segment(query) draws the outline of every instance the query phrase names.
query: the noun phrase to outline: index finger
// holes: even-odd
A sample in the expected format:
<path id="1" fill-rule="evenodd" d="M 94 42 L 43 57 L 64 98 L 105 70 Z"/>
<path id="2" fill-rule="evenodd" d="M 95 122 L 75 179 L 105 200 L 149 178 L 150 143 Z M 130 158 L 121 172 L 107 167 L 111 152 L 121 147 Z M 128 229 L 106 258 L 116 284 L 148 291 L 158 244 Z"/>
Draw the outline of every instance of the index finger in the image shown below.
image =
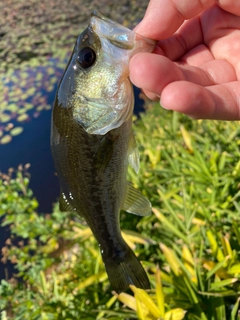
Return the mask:
<path id="1" fill-rule="evenodd" d="M 215 4 L 227 11 L 236 15 L 240 15 L 240 6 L 239 1 L 233 0 L 165 0 L 150 0 L 149 4 L 144 17 L 140 23 L 135 29 L 136 32 L 146 37 L 156 40 L 165 39 L 169 37 L 182 25 L 183 21 L 195 17 L 206 9 L 209 8 Z"/>
<path id="2" fill-rule="evenodd" d="M 170 37 L 181 25 L 185 20 L 194 17 L 205 9 L 211 6 L 215 1 L 213 0 L 202 1 L 196 0 L 180 0 L 182 1 L 174 0 L 150 0 L 149 4 L 144 17 L 140 23 L 135 29 L 136 32 L 146 37 L 157 40 L 164 39 Z M 201 5 L 201 2 L 206 3 Z"/>

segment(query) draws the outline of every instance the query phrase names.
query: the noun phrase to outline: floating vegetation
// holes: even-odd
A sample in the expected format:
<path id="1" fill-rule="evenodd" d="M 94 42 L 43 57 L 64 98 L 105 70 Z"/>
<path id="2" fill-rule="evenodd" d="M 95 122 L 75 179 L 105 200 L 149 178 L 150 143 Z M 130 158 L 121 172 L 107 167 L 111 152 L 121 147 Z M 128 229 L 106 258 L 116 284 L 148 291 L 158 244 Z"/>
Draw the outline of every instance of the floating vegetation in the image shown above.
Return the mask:
<path id="1" fill-rule="evenodd" d="M 62 62 L 56 59 L 47 59 L 48 67 L 40 66 L 34 68 L 30 68 L 26 66 L 21 69 L 7 73 L 0 84 L 0 89 L 3 93 L 0 97 L 0 128 L 3 133 L 3 135 L 8 134 L 8 127 L 10 122 L 14 126 L 18 126 L 18 123 L 25 123 L 29 121 L 33 118 L 37 118 L 44 110 L 50 110 L 54 95 L 49 92 L 55 92 L 59 81 L 63 71 L 63 67 L 66 63 L 66 60 Z M 13 139 L 5 139 L 4 141 L 10 142 Z M 69 54 L 65 51 L 65 57 Z"/>
<path id="2" fill-rule="evenodd" d="M 6 122 L 10 121 L 11 118 L 9 114 L 3 113 L 2 113 L 0 117 L 2 123 L 6 123 Z"/>
<path id="3" fill-rule="evenodd" d="M 12 136 L 9 134 L 7 134 L 3 136 L 0 140 L 0 144 L 5 144 L 9 143 L 12 139 Z"/>
<path id="4" fill-rule="evenodd" d="M 29 0 L 26 4 L 26 0 L 3 0 L 0 5 L 0 118 L 1 140 L 10 142 L 10 138 L 4 138 L 5 135 L 9 135 L 7 128 L 10 122 L 17 127 L 19 122 L 24 123 L 38 117 L 44 110 L 50 110 L 56 89 L 67 62 L 70 53 L 78 35 L 87 24 L 92 10 L 100 10 L 104 15 L 129 27 L 133 27 L 143 16 L 147 5 L 146 1 L 124 0 L 100 0 L 56 0 L 50 1 L 42 0 L 40 6 L 38 0 Z"/>
<path id="5" fill-rule="evenodd" d="M 17 127 L 13 128 L 10 132 L 10 133 L 12 136 L 16 136 L 22 133 L 24 129 L 22 128 L 24 127 Z"/>
<path id="6" fill-rule="evenodd" d="M 0 61 L 1 59 L 0 71 L 13 70 L 20 67 L 22 63 L 30 62 L 31 66 L 38 66 L 45 62 L 49 57 L 56 57 L 63 61 L 65 57 L 62 48 L 71 49 L 76 40 L 76 37 L 86 25 L 92 10 L 98 10 L 110 18 L 129 27 L 133 27 L 143 16 L 148 3 L 142 0 L 138 1 L 134 0 L 83 0 L 42 0 L 40 5 L 38 0 L 21 0 L 5 0 L 0 2 Z M 29 76 L 25 74 L 26 78 Z"/>
<path id="7" fill-rule="evenodd" d="M 17 117 L 17 121 L 19 122 L 23 122 L 27 120 L 28 119 L 28 115 L 25 113 L 22 114 Z"/>

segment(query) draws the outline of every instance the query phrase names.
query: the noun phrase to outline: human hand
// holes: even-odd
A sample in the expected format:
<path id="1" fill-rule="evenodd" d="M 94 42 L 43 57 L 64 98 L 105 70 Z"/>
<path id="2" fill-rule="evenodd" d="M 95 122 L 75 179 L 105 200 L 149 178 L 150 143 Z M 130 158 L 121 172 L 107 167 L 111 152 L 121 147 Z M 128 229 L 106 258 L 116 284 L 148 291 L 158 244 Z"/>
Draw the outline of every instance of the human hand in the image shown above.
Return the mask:
<path id="1" fill-rule="evenodd" d="M 151 0 L 144 18 L 134 31 L 151 39 L 159 40 L 154 53 L 137 53 L 130 61 L 130 79 L 136 86 L 141 88 L 149 98 L 154 100 L 159 99 L 163 108 L 184 113 L 193 118 L 201 118 L 229 120 L 240 120 L 240 1 L 232 0 Z"/>

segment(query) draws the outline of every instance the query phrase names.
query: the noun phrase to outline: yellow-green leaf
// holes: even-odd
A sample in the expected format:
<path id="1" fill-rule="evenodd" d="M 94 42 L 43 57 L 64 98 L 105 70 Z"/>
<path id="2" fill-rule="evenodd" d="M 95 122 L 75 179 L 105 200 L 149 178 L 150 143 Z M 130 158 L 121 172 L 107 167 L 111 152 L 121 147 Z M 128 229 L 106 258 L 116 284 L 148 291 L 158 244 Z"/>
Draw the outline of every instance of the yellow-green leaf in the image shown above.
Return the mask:
<path id="1" fill-rule="evenodd" d="M 17 121 L 20 122 L 22 122 L 28 119 L 28 115 L 25 113 L 22 114 L 17 117 Z"/>
<path id="2" fill-rule="evenodd" d="M 213 261 L 206 261 L 208 260 L 203 261 L 203 267 L 209 271 L 208 273 L 210 276 L 211 277 L 214 273 L 222 279 L 226 279 L 230 277 L 229 276 L 228 274 L 222 266 L 223 266 L 227 260 L 228 259 L 225 259 L 226 261 L 222 261 L 218 263 L 216 263 Z"/>
<path id="3" fill-rule="evenodd" d="M 240 264 L 236 264 L 232 266 L 227 272 L 230 274 L 239 274 L 240 272 Z"/>
<path id="4" fill-rule="evenodd" d="M 177 277 L 178 276 L 181 274 L 182 274 L 181 267 L 176 256 L 174 251 L 163 244 L 161 242 L 160 247 L 165 257 L 169 264 L 171 269 Z"/>
<path id="5" fill-rule="evenodd" d="M 13 128 L 10 132 L 10 133 L 12 136 L 16 136 L 22 133 L 23 132 L 23 128 L 21 127 L 17 127 Z"/>
<path id="6" fill-rule="evenodd" d="M 175 308 L 177 309 L 173 309 L 167 312 L 164 317 L 164 320 L 180 320 L 184 319 L 184 318 L 186 311 L 184 311 L 184 310 L 180 308 Z"/>
<path id="7" fill-rule="evenodd" d="M 184 263 L 184 265 L 191 275 L 191 279 L 195 284 L 197 281 L 197 279 L 194 267 L 194 262 L 193 257 L 189 249 L 186 245 L 183 245 L 182 250 L 182 256 Z"/>
<path id="8" fill-rule="evenodd" d="M 207 238 L 208 238 L 211 249 L 213 254 L 217 259 L 218 261 L 222 261 L 225 258 L 223 253 L 221 249 L 219 247 L 216 239 L 213 234 L 211 230 L 207 230 L 206 235 L 207 233 Z"/>
<path id="9" fill-rule="evenodd" d="M 129 308 L 135 311 L 136 312 L 137 310 L 136 301 L 135 297 L 132 296 L 123 292 L 121 294 L 117 295 L 118 300 L 120 301 Z"/>
<path id="10" fill-rule="evenodd" d="M 101 282 L 102 282 L 107 279 L 107 275 L 106 272 L 98 272 L 100 273 L 91 276 L 81 282 L 80 283 L 75 289 L 80 290 L 85 288 L 89 286 L 98 281 Z"/>
<path id="11" fill-rule="evenodd" d="M 118 295 L 113 295 L 106 304 L 106 306 L 108 309 L 114 304 L 118 297 L 116 296 Z M 103 319 L 104 315 L 105 315 L 105 311 L 101 311 L 101 313 L 100 311 L 96 319 L 97 320 Z"/>
<path id="12" fill-rule="evenodd" d="M 135 297 L 139 298 L 144 305 L 145 305 L 149 312 L 150 313 L 154 316 L 158 318 L 160 317 L 160 312 L 157 306 L 152 299 L 147 293 L 145 290 L 134 287 L 136 286 L 130 285 L 131 290 L 134 292 Z"/>
<path id="13" fill-rule="evenodd" d="M 0 117 L 0 122 L 4 123 L 10 121 L 11 117 L 10 115 L 6 114 L 1 114 Z"/>
<path id="14" fill-rule="evenodd" d="M 11 142 L 12 138 L 11 135 L 7 134 L 8 135 L 4 135 L 0 140 L 0 144 L 6 144 L 10 142 Z"/>
<path id="15" fill-rule="evenodd" d="M 183 139 L 186 146 L 192 153 L 193 151 L 191 140 L 191 137 L 189 133 L 184 127 L 182 124 L 180 128 L 182 135 Z"/>
<path id="16" fill-rule="evenodd" d="M 221 288 L 232 284 L 236 282 L 237 280 L 238 282 L 238 278 L 229 278 L 231 279 L 227 279 L 220 281 L 216 281 L 218 282 L 211 283 L 210 289 L 212 290 Z"/>
<path id="17" fill-rule="evenodd" d="M 143 305 L 138 297 L 139 296 L 135 296 L 136 303 L 137 313 L 138 319 L 142 320 L 146 320 L 146 316 L 147 314 L 146 309 L 144 313 L 144 310 Z"/>
<path id="18" fill-rule="evenodd" d="M 228 255 L 230 258 L 231 259 L 233 255 L 233 251 L 232 250 L 231 245 L 227 236 L 222 236 L 221 239 L 224 251 L 226 256 Z"/>
<path id="19" fill-rule="evenodd" d="M 128 230 L 123 230 L 122 232 L 123 236 L 131 240 L 132 242 L 142 244 L 144 245 L 150 243 L 154 243 L 154 241 L 152 239 L 145 237 L 142 235 L 136 232 Z"/>
<path id="20" fill-rule="evenodd" d="M 93 236 L 92 233 L 91 229 L 88 227 L 84 229 L 81 229 L 75 226 L 73 226 L 74 235 L 74 239 L 79 238 L 79 237 L 83 239 L 80 240 L 84 241 L 88 239 Z"/>
<path id="21" fill-rule="evenodd" d="M 163 225 L 171 231 L 177 236 L 181 239 L 183 239 L 187 244 L 188 240 L 187 237 L 180 231 L 179 230 L 175 225 L 168 221 L 168 219 L 160 212 L 161 211 L 155 208 L 152 208 L 153 213 L 155 214 L 158 219 Z"/>
<path id="22" fill-rule="evenodd" d="M 40 281 L 42 290 L 44 294 L 47 294 L 47 283 L 45 275 L 43 271 L 41 269 L 40 274 Z"/>
<path id="23" fill-rule="evenodd" d="M 195 216 L 192 220 L 192 224 L 200 226 L 202 226 L 206 225 L 206 221 L 202 220 L 203 219 L 195 218 Z"/>
<path id="24" fill-rule="evenodd" d="M 160 318 L 162 317 L 163 319 L 165 311 L 164 303 L 165 303 L 164 299 L 164 295 L 162 285 L 160 269 L 157 266 L 156 273 L 156 294 L 157 302 L 160 314 Z"/>

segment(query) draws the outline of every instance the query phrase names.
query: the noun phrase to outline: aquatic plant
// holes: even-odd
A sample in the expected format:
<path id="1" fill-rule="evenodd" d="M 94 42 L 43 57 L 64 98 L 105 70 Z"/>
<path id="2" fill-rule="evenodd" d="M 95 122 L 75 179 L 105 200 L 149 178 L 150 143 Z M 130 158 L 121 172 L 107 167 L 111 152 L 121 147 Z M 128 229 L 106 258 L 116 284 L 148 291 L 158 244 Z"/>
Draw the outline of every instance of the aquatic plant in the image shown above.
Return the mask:
<path id="1" fill-rule="evenodd" d="M 56 204 L 52 214 L 41 215 L 36 212 L 37 203 L 28 185 L 30 179 L 24 173 L 22 168 L 15 173 L 11 169 L 9 174 L 0 176 L 0 214 L 4 217 L 2 224 L 11 228 L 11 235 L 3 249 L 3 262 L 10 260 L 15 266 L 15 276 L 7 280 L 3 280 L 0 286 L 0 308 L 3 319 L 145 319 L 230 320 L 239 319 L 240 265 L 240 222 L 239 191 L 240 165 L 239 155 L 240 133 L 239 122 L 193 121 L 181 115 L 162 110 L 156 104 L 137 120 L 134 128 L 140 151 L 141 159 L 140 175 L 136 176 L 130 169 L 129 178 L 153 203 L 153 216 L 141 218 L 122 212 L 121 217 L 122 228 L 127 242 L 134 249 L 148 273 L 153 288 L 148 292 L 132 287 L 128 292 L 118 295 L 111 291 L 96 242 L 89 229 L 81 220 L 68 213 L 60 213 Z"/>
<path id="2" fill-rule="evenodd" d="M 77 37 L 87 25 L 92 10 L 96 9 L 112 19 L 132 28 L 142 17 L 147 5 L 146 1 L 123 0 L 119 1 L 115 0 L 110 2 L 108 0 L 94 1 L 86 0 L 82 2 L 78 0 L 55 0 L 51 1 L 43 0 L 40 5 L 38 0 L 21 1 L 13 0 L 5 0 L 0 3 L 0 94 L 0 144 L 9 143 L 15 135 L 23 132 L 23 124 L 39 116 L 42 111 L 51 109 L 58 82 L 61 77 Z"/>
<path id="3" fill-rule="evenodd" d="M 6 0 L 0 3 L 0 57 L 1 63 L 0 68 L 0 72 L 8 70 L 15 70 L 23 65 L 36 66 L 46 65 L 46 61 L 48 57 L 58 58 L 65 55 L 62 52 L 63 48 L 71 51 L 78 35 L 87 24 L 91 11 L 98 10 L 110 18 L 122 24 L 132 27 L 143 17 L 147 4 L 145 1 L 125 0 L 120 1 L 116 0 L 111 1 L 105 0 L 87 0 L 83 1 L 75 0 L 51 0 L 53 1 L 42 0 L 40 5 L 38 0 L 29 0 L 27 3 L 23 0 Z"/>

